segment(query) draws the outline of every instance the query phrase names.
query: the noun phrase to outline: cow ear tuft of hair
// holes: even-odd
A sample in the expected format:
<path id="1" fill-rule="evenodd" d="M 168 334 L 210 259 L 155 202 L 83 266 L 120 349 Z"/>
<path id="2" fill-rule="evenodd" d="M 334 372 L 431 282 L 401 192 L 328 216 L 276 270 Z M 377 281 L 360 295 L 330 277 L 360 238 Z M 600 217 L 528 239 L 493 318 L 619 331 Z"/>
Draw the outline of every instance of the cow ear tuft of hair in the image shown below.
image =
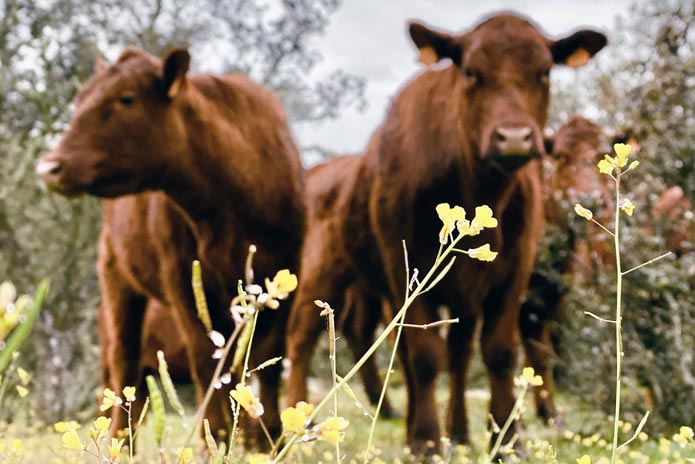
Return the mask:
<path id="1" fill-rule="evenodd" d="M 419 51 L 418 61 L 424 64 L 429 65 L 434 64 L 444 59 L 450 59 L 458 66 L 461 61 L 461 48 L 456 38 L 448 34 L 433 30 L 421 23 L 413 21 L 408 24 L 409 35 Z"/>
<path id="2" fill-rule="evenodd" d="M 553 42 L 550 46 L 553 57 L 555 63 L 562 64 L 572 67 L 579 67 L 584 65 L 599 51 L 607 44 L 607 39 L 604 34 L 590 30 L 581 30 L 566 37 Z"/>
<path id="3" fill-rule="evenodd" d="M 186 48 L 174 48 L 168 52 L 164 58 L 163 73 L 163 88 L 165 93 L 168 98 L 175 98 L 181 91 L 185 89 L 186 83 L 186 75 L 189 69 L 190 63 L 190 54 Z"/>

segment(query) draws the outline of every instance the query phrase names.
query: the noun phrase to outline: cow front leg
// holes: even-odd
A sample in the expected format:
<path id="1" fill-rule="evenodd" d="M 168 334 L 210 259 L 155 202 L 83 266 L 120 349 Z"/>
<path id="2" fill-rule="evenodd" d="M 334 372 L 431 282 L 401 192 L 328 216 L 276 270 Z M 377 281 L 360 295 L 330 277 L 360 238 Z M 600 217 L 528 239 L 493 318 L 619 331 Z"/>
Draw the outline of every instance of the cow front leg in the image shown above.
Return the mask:
<path id="1" fill-rule="evenodd" d="M 466 402 L 465 398 L 466 386 L 466 378 L 473 350 L 473 339 L 477 323 L 477 317 L 461 318 L 459 323 L 450 326 L 447 338 L 447 358 L 449 373 L 449 387 L 450 399 L 447 420 L 447 433 L 452 442 L 460 444 L 468 444 L 470 438 L 468 426 Z"/>

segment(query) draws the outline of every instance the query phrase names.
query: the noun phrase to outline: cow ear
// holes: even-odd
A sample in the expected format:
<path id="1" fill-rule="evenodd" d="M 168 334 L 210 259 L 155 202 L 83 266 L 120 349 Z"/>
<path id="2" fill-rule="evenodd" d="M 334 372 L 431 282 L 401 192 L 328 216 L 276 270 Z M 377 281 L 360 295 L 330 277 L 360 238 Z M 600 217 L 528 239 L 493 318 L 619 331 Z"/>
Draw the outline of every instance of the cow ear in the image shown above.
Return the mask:
<path id="1" fill-rule="evenodd" d="M 409 33 L 412 40 L 420 52 L 418 59 L 422 63 L 427 65 L 434 64 L 449 57 L 458 67 L 461 62 L 461 47 L 455 37 L 445 33 L 433 30 L 418 22 L 409 22 Z"/>
<path id="2" fill-rule="evenodd" d="M 578 67 L 582 66 L 588 62 L 590 58 L 603 48 L 607 43 L 607 39 L 604 34 L 590 30 L 581 30 L 567 37 L 558 40 L 552 43 L 550 47 L 553 57 L 555 63 L 562 64 L 572 67 Z"/>
<path id="3" fill-rule="evenodd" d="M 96 57 L 94 68 L 95 74 L 99 74 L 105 72 L 109 65 L 102 57 Z"/>
<path id="4" fill-rule="evenodd" d="M 186 75 L 190 65 L 190 55 L 186 48 L 175 48 L 168 52 L 164 58 L 163 73 L 163 88 L 168 98 L 173 98 L 186 88 Z"/>

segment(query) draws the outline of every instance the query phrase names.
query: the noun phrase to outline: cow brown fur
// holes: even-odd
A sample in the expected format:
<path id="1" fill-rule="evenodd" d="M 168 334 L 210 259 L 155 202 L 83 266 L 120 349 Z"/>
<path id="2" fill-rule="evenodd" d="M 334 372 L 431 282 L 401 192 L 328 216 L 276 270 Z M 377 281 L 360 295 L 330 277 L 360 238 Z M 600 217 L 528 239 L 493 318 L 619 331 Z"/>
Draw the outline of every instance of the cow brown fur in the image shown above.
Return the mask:
<path id="1" fill-rule="evenodd" d="M 100 65 L 91 79 L 86 82 L 76 98 L 76 110 L 58 146 L 43 157 L 36 169 L 50 188 L 69 197 L 85 193 L 111 199 L 103 201 L 104 228 L 100 241 L 99 266 L 102 289 L 102 329 L 109 332 L 110 349 L 105 357 L 112 389 L 118 393 L 126 385 L 138 385 L 142 328 L 146 302 L 155 299 L 169 309 L 183 341 L 199 402 L 213 378 L 214 348 L 197 316 L 191 288 L 191 260 L 199 258 L 214 329 L 228 336 L 235 326 L 227 308 L 237 289 L 237 280 L 244 277 L 244 264 L 249 244 L 257 245 L 254 267 L 257 278 L 269 277 L 284 267 L 297 272 L 305 216 L 300 162 L 283 109 L 271 92 L 241 76 L 188 75 L 190 57 L 186 49 L 174 49 L 161 60 L 139 49 L 129 48 L 111 65 Z M 251 357 L 251 367 L 283 353 L 286 310 L 262 312 Z M 264 419 L 274 433 L 280 429 L 277 401 L 280 367 L 274 366 L 260 371 L 260 396 L 266 411 Z M 228 386 L 216 391 L 205 413 L 214 431 L 225 431 L 230 427 Z M 125 418 L 117 408 L 112 413 L 112 430 L 126 426 Z"/>
<path id="2" fill-rule="evenodd" d="M 301 298 L 312 298 L 302 300 L 297 307 L 306 308 L 307 316 L 297 328 L 288 333 L 288 344 L 301 352 L 301 360 L 295 359 L 292 380 L 305 379 L 309 374 L 310 362 L 317 340 L 326 325 L 317 317 L 319 310 L 312 302 L 317 299 L 329 302 L 336 312 L 339 327 L 356 362 L 371 346 L 377 325 L 383 320 L 381 298 L 357 277 L 343 248 L 336 243 L 342 238 L 338 228 L 341 223 L 341 209 L 347 195 L 359 195 L 363 193 L 352 190 L 353 185 L 348 182 L 357 172 L 361 165 L 362 157 L 358 155 L 347 155 L 334 158 L 307 170 L 306 178 L 307 231 L 303 248 L 299 286 L 302 290 Z M 378 402 L 383 384 L 374 359 L 370 357 L 359 371 L 367 395 L 372 405 Z M 396 413 L 386 396 L 379 414 L 383 417 L 393 417 Z M 295 397 L 307 398 L 306 384 L 301 380 L 295 387 L 302 390 Z M 358 189 L 365 184 L 357 183 L 353 188 Z M 322 278 L 327 274 L 334 277 L 330 280 Z M 310 307 L 315 310 L 312 318 Z M 301 346 L 293 345 L 298 340 Z M 335 289 L 346 289 L 341 292 Z"/>
<path id="3" fill-rule="evenodd" d="M 302 387 L 307 370 L 302 354 L 304 328 L 312 325 L 309 303 L 317 298 L 333 301 L 345 288 L 345 276 L 336 270 L 353 268 L 362 285 L 386 300 L 391 308 L 401 308 L 406 284 L 402 239 L 407 243 L 411 268 L 429 269 L 438 251 L 436 243 L 441 224 L 435 212 L 436 204 L 447 202 L 463 206 L 470 215 L 478 205 L 489 204 L 499 221 L 499 226 L 461 244 L 464 249 L 488 243 L 501 253 L 492 265 L 463 258 L 436 287 L 412 303 L 405 322 L 419 324 L 438 320 L 437 308 L 444 304 L 461 323 L 452 325 L 445 344 L 436 332 L 406 328 L 398 349 L 408 388 L 407 439 L 416 453 L 433 453 L 439 445 L 440 432 L 434 392 L 436 376 L 446 359 L 450 374 L 450 403 L 447 424 L 449 438 L 466 443 L 469 437 L 464 397 L 465 379 L 477 324 L 482 321 L 481 344 L 491 383 L 491 414 L 498 424 L 505 422 L 514 404 L 513 377 L 518 340 L 519 305 L 534 263 L 536 245 L 542 228 L 542 194 L 537 161 L 529 161 L 543 152 L 542 129 L 546 123 L 549 97 L 548 73 L 553 63 L 574 62 L 578 51 L 584 61 L 604 46 L 606 37 L 593 31 L 581 31 L 555 42 L 546 38 L 530 23 L 512 14 L 495 15 L 467 33 L 456 36 L 434 31 L 419 23 L 410 24 L 410 34 L 417 47 L 435 54 L 439 60 L 449 58 L 454 64 L 421 73 L 396 95 L 384 123 L 374 134 L 358 166 L 345 174 L 345 182 L 333 199 L 334 227 L 339 238 L 333 245 L 344 249 L 329 256 L 347 260 L 347 267 L 324 263 L 315 266 L 323 272 L 303 276 L 290 317 L 289 331 L 298 335 L 287 340 L 291 367 L 287 393 L 290 403 L 304 398 L 306 390 Z M 318 294 L 316 289 L 334 289 L 335 294 Z"/>

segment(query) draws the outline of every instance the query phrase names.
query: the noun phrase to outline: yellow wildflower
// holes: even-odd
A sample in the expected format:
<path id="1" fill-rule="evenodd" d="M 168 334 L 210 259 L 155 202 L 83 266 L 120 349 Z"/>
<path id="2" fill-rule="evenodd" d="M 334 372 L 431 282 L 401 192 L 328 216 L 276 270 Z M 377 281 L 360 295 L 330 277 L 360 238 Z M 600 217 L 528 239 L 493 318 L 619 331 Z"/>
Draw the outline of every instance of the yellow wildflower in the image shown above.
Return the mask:
<path id="1" fill-rule="evenodd" d="M 301 401 L 296 404 L 296 409 L 300 410 L 305 415 L 307 419 L 311 414 L 313 412 L 314 406 L 313 404 L 302 401 Z"/>
<path id="2" fill-rule="evenodd" d="M 618 167 L 623 167 L 627 165 L 628 158 L 629 152 L 630 154 L 632 148 L 630 144 L 616 143 L 613 147 L 615 152 L 617 156 L 615 160 Z"/>
<path id="3" fill-rule="evenodd" d="M 122 400 L 120 397 L 116 396 L 114 392 L 108 388 L 104 388 L 103 395 L 102 403 L 100 409 L 102 412 L 107 410 L 114 406 L 119 406 L 122 404 Z"/>
<path id="4" fill-rule="evenodd" d="M 522 377 L 524 381 L 528 384 L 532 386 L 539 386 L 543 385 L 543 380 L 540 375 L 536 375 L 533 367 L 524 367 L 522 371 Z"/>
<path id="5" fill-rule="evenodd" d="M 610 175 L 615 168 L 616 167 L 615 162 L 610 156 L 606 155 L 603 160 L 599 161 L 598 166 L 600 173 Z"/>
<path id="6" fill-rule="evenodd" d="M 111 438 L 111 442 L 107 446 L 111 460 L 114 461 L 120 456 L 121 450 L 125 440 L 123 439 L 119 440 L 116 438 Z"/>
<path id="7" fill-rule="evenodd" d="M 0 308 L 4 309 L 8 306 L 14 303 L 17 296 L 16 288 L 10 281 L 5 281 L 0 284 Z"/>
<path id="8" fill-rule="evenodd" d="M 582 457 L 576 459 L 576 463 L 579 464 L 591 464 L 591 457 L 587 455 L 583 455 Z"/>
<path id="9" fill-rule="evenodd" d="M 281 421 L 285 432 L 292 434 L 300 434 L 304 432 L 306 423 L 309 415 L 303 410 L 298 407 L 289 407 L 281 413 Z"/>
<path id="10" fill-rule="evenodd" d="M 628 216 L 632 216 L 634 209 L 634 204 L 628 199 L 624 199 L 621 208 Z"/>
<path id="11" fill-rule="evenodd" d="M 21 456 L 24 452 L 24 446 L 23 442 L 19 439 L 13 439 L 11 443 L 9 451 L 11 455 L 16 456 Z"/>
<path id="12" fill-rule="evenodd" d="M 487 261 L 489 262 L 494 260 L 498 254 L 498 253 L 490 250 L 490 244 L 486 244 L 479 247 L 472 249 L 466 250 L 469 257 L 477 259 L 481 261 Z"/>
<path id="13" fill-rule="evenodd" d="M 694 437 L 694 433 L 692 427 L 682 426 L 679 430 L 679 434 L 688 439 L 693 439 Z"/>
<path id="14" fill-rule="evenodd" d="M 62 435 L 62 443 L 65 448 L 73 450 L 83 450 L 84 446 L 80 440 L 79 436 L 75 430 L 69 430 Z"/>
<path id="15" fill-rule="evenodd" d="M 687 438 L 680 434 L 674 434 L 673 439 L 673 441 L 679 445 L 681 447 L 685 447 L 685 446 L 687 443 Z"/>
<path id="16" fill-rule="evenodd" d="M 271 463 L 271 461 L 270 457 L 266 454 L 260 454 L 259 453 L 255 454 L 249 455 L 248 460 L 248 464 L 267 464 Z"/>
<path id="17" fill-rule="evenodd" d="M 350 422 L 340 416 L 333 416 L 325 420 L 316 427 L 317 431 L 317 435 L 319 439 L 335 444 L 343 441 L 344 436 L 344 432 L 347 428 Z"/>
<path id="18" fill-rule="evenodd" d="M 27 388 L 21 385 L 17 385 L 16 388 L 18 395 L 22 398 L 26 397 L 28 395 L 29 391 Z"/>
<path id="19" fill-rule="evenodd" d="M 63 422 L 65 421 L 61 421 L 54 424 L 54 428 L 56 432 L 62 433 L 73 430 L 78 430 L 80 427 L 79 423 L 75 421 Z"/>
<path id="20" fill-rule="evenodd" d="M 135 387 L 131 386 L 127 386 L 123 388 L 122 392 L 123 396 L 127 402 L 132 402 L 136 399 L 135 394 L 136 390 Z"/>
<path id="21" fill-rule="evenodd" d="M 436 211 L 443 224 L 441 231 L 440 229 L 439 238 L 441 244 L 446 244 L 449 236 L 453 231 L 456 228 L 457 222 L 466 222 L 466 214 L 464 209 L 460 206 L 450 207 L 449 203 L 441 203 L 436 206 Z"/>
<path id="22" fill-rule="evenodd" d="M 272 281 L 266 278 L 265 280 L 267 292 L 270 299 L 283 299 L 287 298 L 288 294 L 296 289 L 298 283 L 297 276 L 293 274 L 287 269 L 284 269 L 277 272 Z"/>
<path id="23" fill-rule="evenodd" d="M 193 464 L 196 462 L 193 456 L 193 449 L 189 447 L 184 448 L 180 447 L 177 450 L 177 454 L 179 457 L 177 461 L 180 464 Z"/>
<path id="24" fill-rule="evenodd" d="M 16 371 L 21 383 L 24 385 L 26 385 L 30 382 L 31 378 L 31 374 L 30 374 L 24 369 L 18 366 L 17 371 Z"/>
<path id="25" fill-rule="evenodd" d="M 487 205 L 484 205 L 476 207 L 475 212 L 475 216 L 471 223 L 469 235 L 476 235 L 485 228 L 492 228 L 497 227 L 498 221 L 493 217 L 493 213 L 491 208 Z"/>
<path id="26" fill-rule="evenodd" d="M 101 416 L 103 417 L 98 417 L 93 423 L 96 430 L 105 433 L 108 431 L 112 420 L 113 419 L 105 417 Z"/>
<path id="27" fill-rule="evenodd" d="M 577 203 L 574 207 L 575 213 L 584 218 L 587 220 L 591 220 L 593 217 L 593 213 L 588 209 Z"/>
<path id="28" fill-rule="evenodd" d="M 250 388 L 242 383 L 238 383 L 235 388 L 230 393 L 231 398 L 236 402 L 254 419 L 259 417 L 264 413 L 264 409 L 258 398 L 256 398 Z"/>
<path id="29" fill-rule="evenodd" d="M 10 281 L 5 281 L 0 284 L 0 341 L 4 339 L 11 330 L 18 325 L 31 304 L 31 297 L 26 295 L 22 295 L 17 298 L 17 294 L 15 286 Z"/>

